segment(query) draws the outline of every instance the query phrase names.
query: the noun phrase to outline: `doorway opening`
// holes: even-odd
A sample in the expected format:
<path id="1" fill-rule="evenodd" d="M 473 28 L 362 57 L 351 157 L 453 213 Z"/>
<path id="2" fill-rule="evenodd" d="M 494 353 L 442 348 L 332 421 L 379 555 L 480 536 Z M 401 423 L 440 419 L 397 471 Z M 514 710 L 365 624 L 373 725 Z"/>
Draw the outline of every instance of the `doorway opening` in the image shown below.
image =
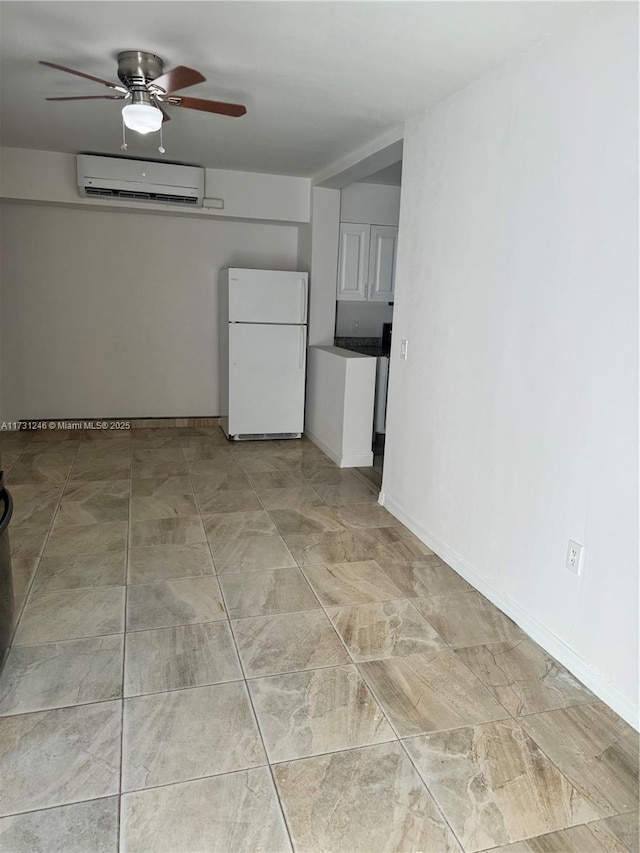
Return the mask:
<path id="1" fill-rule="evenodd" d="M 384 460 L 387 396 L 393 317 L 394 295 L 402 168 L 402 159 L 341 188 L 339 257 L 336 304 L 335 346 L 376 357 L 377 361 L 375 401 L 372 436 L 373 466 L 357 470 L 377 485 L 381 485 Z"/>

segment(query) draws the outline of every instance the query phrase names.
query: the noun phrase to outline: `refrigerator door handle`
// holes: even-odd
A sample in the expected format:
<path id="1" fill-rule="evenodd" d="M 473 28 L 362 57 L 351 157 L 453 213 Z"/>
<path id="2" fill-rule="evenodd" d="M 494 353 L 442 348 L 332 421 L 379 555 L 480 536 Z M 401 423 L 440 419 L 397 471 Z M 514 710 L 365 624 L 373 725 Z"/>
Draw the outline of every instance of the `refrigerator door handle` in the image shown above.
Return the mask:
<path id="1" fill-rule="evenodd" d="M 307 290 L 306 283 L 303 278 L 301 281 L 302 292 L 301 299 L 301 323 L 306 323 L 307 305 Z"/>
<path id="2" fill-rule="evenodd" d="M 305 359 L 306 339 L 306 326 L 300 326 L 300 346 L 299 363 L 299 367 L 301 370 L 304 366 Z"/>

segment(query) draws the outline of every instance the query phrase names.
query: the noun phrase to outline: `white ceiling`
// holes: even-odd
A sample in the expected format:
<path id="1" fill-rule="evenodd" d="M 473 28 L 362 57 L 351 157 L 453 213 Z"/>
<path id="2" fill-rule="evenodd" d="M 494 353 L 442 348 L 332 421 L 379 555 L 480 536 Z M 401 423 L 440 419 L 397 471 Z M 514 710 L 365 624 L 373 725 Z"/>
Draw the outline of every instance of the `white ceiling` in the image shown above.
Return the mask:
<path id="1" fill-rule="evenodd" d="M 353 150 L 554 33 L 575 27 L 588 15 L 612 4 L 593 2 L 426 2 L 397 0 L 373 2 L 270 2 L 191 2 L 187 0 L 156 2 L 2 2 L 0 49 L 2 145 L 67 152 L 121 153 L 120 103 L 104 101 L 46 103 L 45 96 L 107 93 L 101 86 L 36 64 L 42 58 L 117 82 L 115 54 L 122 49 L 145 49 L 163 56 L 168 67 L 182 63 L 203 72 L 208 81 L 184 92 L 188 95 L 247 103 L 248 116 L 236 119 L 173 108 L 163 137 L 168 158 L 212 167 L 311 176 Z M 130 133 L 128 156 L 157 156 L 158 136 L 141 137 Z"/>

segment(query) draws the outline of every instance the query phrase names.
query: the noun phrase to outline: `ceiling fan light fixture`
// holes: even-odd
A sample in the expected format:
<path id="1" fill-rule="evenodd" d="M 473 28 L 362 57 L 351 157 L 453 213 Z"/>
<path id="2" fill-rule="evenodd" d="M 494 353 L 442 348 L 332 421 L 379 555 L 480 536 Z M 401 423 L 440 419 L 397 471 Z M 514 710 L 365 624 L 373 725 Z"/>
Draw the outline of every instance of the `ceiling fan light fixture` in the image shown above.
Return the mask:
<path id="1" fill-rule="evenodd" d="M 162 112 L 156 107 L 145 103 L 134 103 L 123 106 L 122 113 L 124 126 L 133 131 L 143 134 L 160 131 L 163 120 Z"/>

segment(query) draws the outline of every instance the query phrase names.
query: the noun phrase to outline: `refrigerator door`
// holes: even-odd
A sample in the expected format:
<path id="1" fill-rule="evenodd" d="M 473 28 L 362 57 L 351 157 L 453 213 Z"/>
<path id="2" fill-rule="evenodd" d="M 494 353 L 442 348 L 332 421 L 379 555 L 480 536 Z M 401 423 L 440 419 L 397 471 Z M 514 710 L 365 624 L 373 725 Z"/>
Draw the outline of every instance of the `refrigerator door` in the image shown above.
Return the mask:
<path id="1" fill-rule="evenodd" d="M 230 323 L 229 328 L 229 417 L 228 434 L 232 436 L 287 434 L 297 434 L 303 431 L 306 351 L 306 326 Z"/>
<path id="2" fill-rule="evenodd" d="M 297 324 L 305 324 L 307 320 L 307 273 L 230 268 L 228 272 L 229 290 L 229 322 Z"/>

